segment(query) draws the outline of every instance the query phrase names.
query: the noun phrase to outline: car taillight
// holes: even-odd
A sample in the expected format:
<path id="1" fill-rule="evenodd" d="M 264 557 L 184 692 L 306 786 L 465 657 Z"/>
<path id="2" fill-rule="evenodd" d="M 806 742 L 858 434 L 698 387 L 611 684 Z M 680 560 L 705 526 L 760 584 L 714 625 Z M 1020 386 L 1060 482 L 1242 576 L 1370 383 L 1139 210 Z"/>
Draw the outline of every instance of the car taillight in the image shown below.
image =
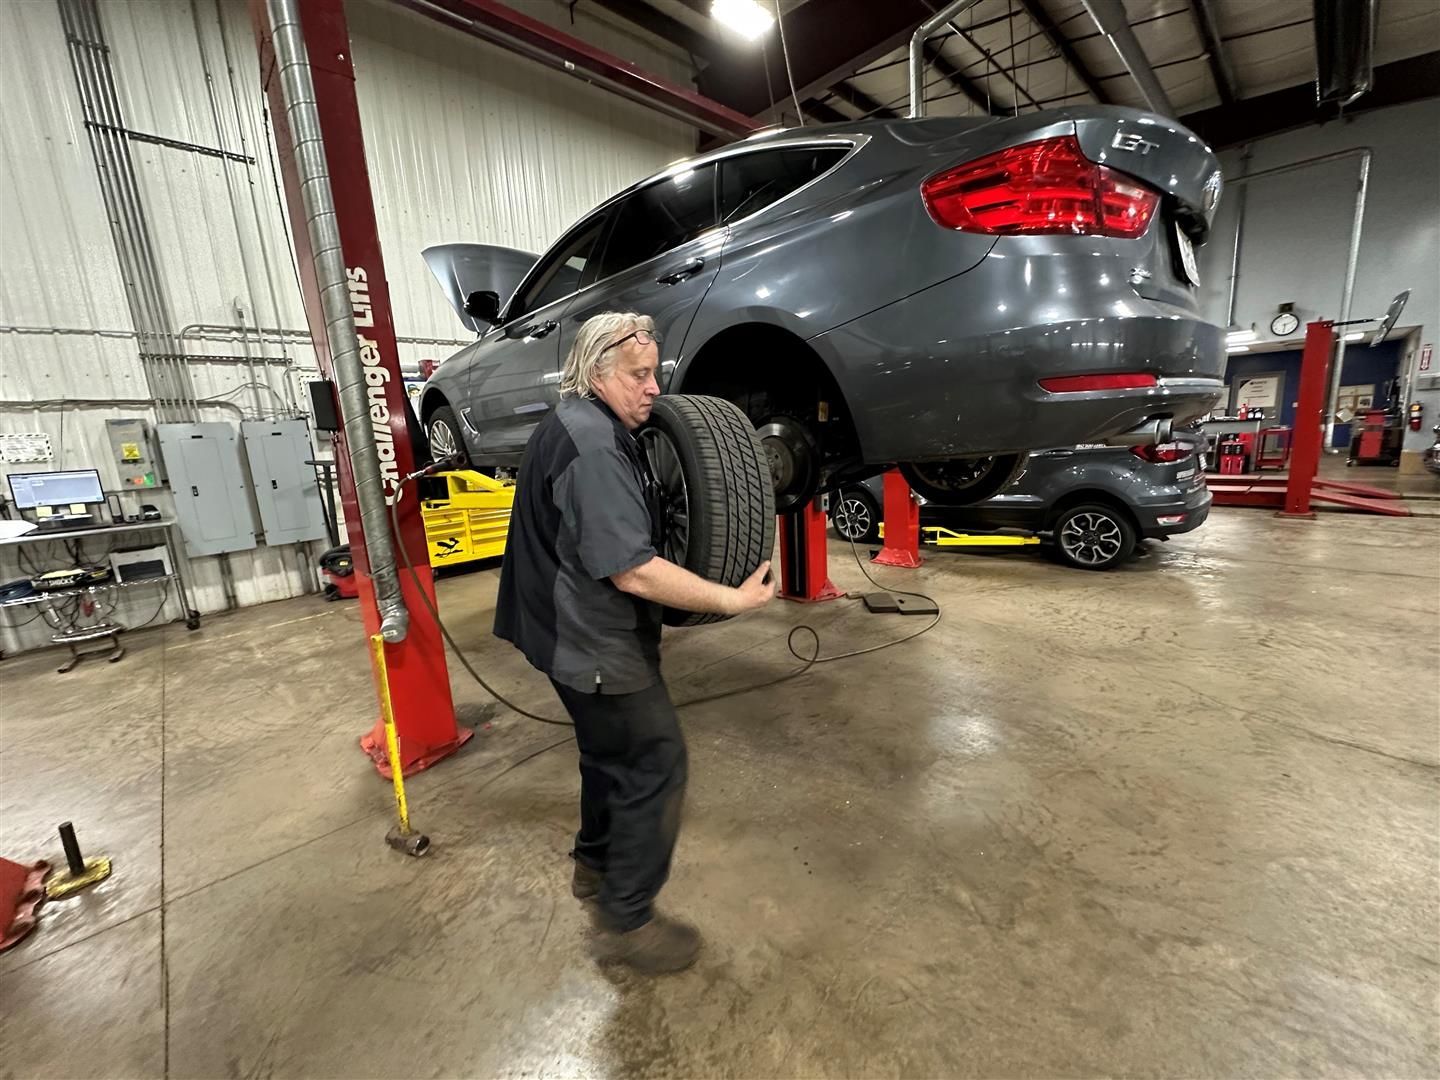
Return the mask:
<path id="1" fill-rule="evenodd" d="M 1148 462 L 1157 464 L 1179 462 L 1195 453 L 1195 446 L 1184 443 L 1167 443 L 1167 444 L 1133 447 L 1132 452 L 1137 456 Z"/>
<path id="2" fill-rule="evenodd" d="M 1157 377 L 1150 373 L 1113 373 L 1101 374 L 1047 377 L 1038 380 L 1040 386 L 1049 393 L 1070 393 L 1092 391 L 1148 388 L 1158 385 Z"/>
<path id="3" fill-rule="evenodd" d="M 939 224 L 953 229 L 990 234 L 1070 234 L 1133 238 L 1144 234 L 1159 202 L 1159 193 L 1116 171 L 1086 159 L 1075 136 L 1059 136 L 1005 149 L 929 177 L 920 187 L 928 211 Z"/>

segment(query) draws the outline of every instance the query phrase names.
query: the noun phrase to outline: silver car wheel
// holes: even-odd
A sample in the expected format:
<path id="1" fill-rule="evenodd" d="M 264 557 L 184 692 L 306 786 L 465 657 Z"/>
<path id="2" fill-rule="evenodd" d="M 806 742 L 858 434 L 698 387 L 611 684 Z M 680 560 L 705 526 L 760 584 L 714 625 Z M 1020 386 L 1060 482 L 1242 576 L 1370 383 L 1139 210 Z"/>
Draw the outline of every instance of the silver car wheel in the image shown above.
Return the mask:
<path id="1" fill-rule="evenodd" d="M 661 492 L 661 526 L 664 542 L 661 554 L 669 561 L 685 566 L 689 543 L 689 496 L 678 448 L 667 434 L 655 428 L 647 428 L 641 434 L 641 440 L 652 475 Z"/>
<path id="2" fill-rule="evenodd" d="M 1067 555 L 1076 562 L 1092 566 L 1099 565 L 1115 559 L 1122 549 L 1124 541 L 1120 525 L 1112 518 L 1096 512 L 1077 513 L 1067 520 L 1056 540 Z"/>
<path id="3" fill-rule="evenodd" d="M 437 419 L 431 421 L 428 434 L 431 453 L 437 459 L 451 456 L 457 453 L 460 449 L 459 441 L 455 433 L 444 420 Z"/>
<path id="4" fill-rule="evenodd" d="M 860 499 L 853 496 L 841 499 L 834 516 L 835 528 L 842 538 L 851 541 L 860 541 L 870 533 L 872 526 L 871 514 L 868 506 Z"/>

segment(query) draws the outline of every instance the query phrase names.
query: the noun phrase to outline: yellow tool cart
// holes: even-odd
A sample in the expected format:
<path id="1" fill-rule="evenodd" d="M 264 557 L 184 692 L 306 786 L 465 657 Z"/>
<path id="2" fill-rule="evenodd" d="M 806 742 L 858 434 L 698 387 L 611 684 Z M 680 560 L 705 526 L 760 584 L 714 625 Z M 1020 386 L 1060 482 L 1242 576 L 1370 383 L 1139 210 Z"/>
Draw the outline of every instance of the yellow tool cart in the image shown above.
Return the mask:
<path id="1" fill-rule="evenodd" d="M 504 551 L 515 490 L 512 482 L 498 480 L 472 470 L 455 470 L 435 474 L 420 481 L 421 512 L 432 567 L 440 567 L 502 556 Z"/>

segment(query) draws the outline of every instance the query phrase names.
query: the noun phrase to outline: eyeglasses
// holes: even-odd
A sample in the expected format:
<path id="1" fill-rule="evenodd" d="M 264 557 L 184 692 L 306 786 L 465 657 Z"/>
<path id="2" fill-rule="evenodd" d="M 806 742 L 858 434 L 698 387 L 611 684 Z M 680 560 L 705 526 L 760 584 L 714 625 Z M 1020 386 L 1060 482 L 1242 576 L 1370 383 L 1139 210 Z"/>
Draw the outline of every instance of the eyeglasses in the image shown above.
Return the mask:
<path id="1" fill-rule="evenodd" d="M 658 346 L 663 343 L 663 338 L 658 332 L 642 329 L 637 329 L 604 347 L 601 352 L 608 351 L 619 346 L 632 339 L 643 345 L 654 343 Z"/>

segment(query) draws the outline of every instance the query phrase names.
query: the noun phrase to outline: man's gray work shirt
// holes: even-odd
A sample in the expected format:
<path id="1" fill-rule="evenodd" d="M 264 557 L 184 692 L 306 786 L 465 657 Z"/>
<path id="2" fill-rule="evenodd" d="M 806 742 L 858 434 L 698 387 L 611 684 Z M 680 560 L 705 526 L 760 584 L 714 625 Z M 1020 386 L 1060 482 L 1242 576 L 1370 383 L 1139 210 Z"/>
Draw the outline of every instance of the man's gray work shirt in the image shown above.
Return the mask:
<path id="1" fill-rule="evenodd" d="M 603 401 L 565 397 L 531 435 L 519 472 L 496 608 L 494 634 L 517 645 L 532 665 L 558 682 L 579 691 L 618 694 L 646 689 L 658 682 L 662 608 L 618 589 L 609 579 L 656 556 L 654 491 L 639 445 Z"/>

